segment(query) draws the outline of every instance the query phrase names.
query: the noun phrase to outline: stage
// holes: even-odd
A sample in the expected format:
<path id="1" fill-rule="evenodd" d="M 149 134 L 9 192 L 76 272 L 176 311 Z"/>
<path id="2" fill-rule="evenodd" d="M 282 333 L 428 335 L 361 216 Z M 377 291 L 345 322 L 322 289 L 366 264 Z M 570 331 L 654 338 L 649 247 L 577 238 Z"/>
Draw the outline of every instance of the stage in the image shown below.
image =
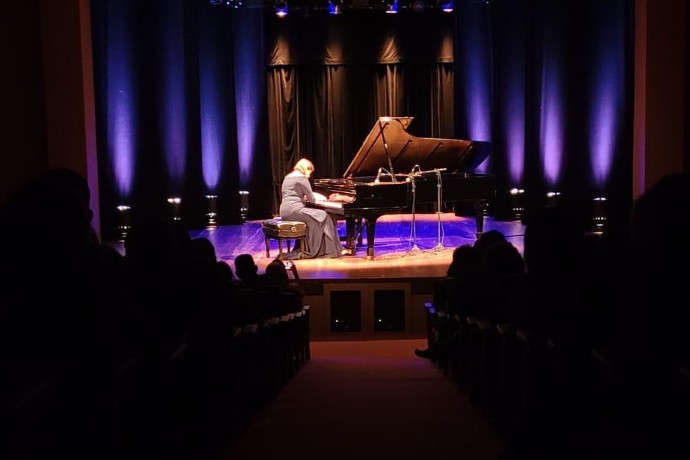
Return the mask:
<path id="1" fill-rule="evenodd" d="M 474 243 L 476 230 L 474 217 L 459 217 L 451 213 L 444 213 L 439 220 L 436 214 L 419 214 L 415 216 L 414 233 L 412 216 L 408 214 L 384 215 L 376 222 L 375 257 L 369 259 L 366 254 L 366 237 L 354 255 L 331 259 L 313 259 L 295 260 L 292 275 L 305 290 L 304 304 L 310 306 L 310 335 L 313 340 L 356 340 L 424 338 L 427 334 L 426 304 L 432 301 L 434 281 L 445 276 L 454 249 L 459 246 Z M 227 262 L 234 271 L 234 260 L 239 254 L 252 254 L 261 274 L 278 253 L 278 242 L 271 239 L 270 257 L 266 256 L 261 219 L 240 224 L 190 231 L 191 238 L 206 237 L 214 244 L 218 260 Z M 483 230 L 499 230 L 522 254 L 523 248 L 524 225 L 520 222 L 497 221 L 487 216 Z M 342 239 L 345 234 L 345 222 L 339 222 L 338 229 Z"/>
<path id="2" fill-rule="evenodd" d="M 331 259 L 310 259 L 293 261 L 302 280 L 400 279 L 405 278 L 436 278 L 444 276 L 455 248 L 462 245 L 474 243 L 476 228 L 474 218 L 457 216 L 451 213 L 443 213 L 439 222 L 436 214 L 419 214 L 415 216 L 416 241 L 412 229 L 412 216 L 408 214 L 385 215 L 379 218 L 376 225 L 375 256 L 371 259 L 366 257 L 366 235 L 362 247 L 357 248 L 356 255 Z M 218 259 L 228 262 L 234 269 L 233 262 L 237 254 L 250 253 L 261 270 L 278 255 L 278 242 L 271 239 L 270 257 L 266 257 L 264 238 L 260 221 L 248 221 L 241 225 L 227 226 L 191 231 L 192 238 L 207 237 L 215 246 Z M 523 246 L 524 225 L 518 221 L 496 221 L 487 216 L 484 230 L 499 230 L 522 254 Z M 344 222 L 340 221 L 338 226 L 341 237 L 345 234 Z"/>
<path id="3" fill-rule="evenodd" d="M 425 338 L 427 333 L 426 311 L 424 305 L 432 300 L 434 282 L 445 275 L 454 249 L 459 246 L 474 243 L 476 228 L 474 218 L 445 213 L 439 219 L 436 214 L 419 214 L 415 216 L 414 232 L 411 214 L 385 215 L 377 220 L 374 258 L 368 258 L 366 254 L 366 237 L 354 255 L 331 259 L 294 260 L 294 267 L 300 284 L 306 291 L 304 302 L 311 307 L 310 320 L 312 340 Z M 218 259 L 225 261 L 234 268 L 233 262 L 237 255 L 245 253 L 251 254 L 262 272 L 267 264 L 278 255 L 278 242 L 271 239 L 270 258 L 265 255 L 265 243 L 260 221 L 247 221 L 242 225 L 224 226 L 190 232 L 193 238 L 206 237 L 215 245 Z M 522 254 L 523 248 L 524 225 L 518 221 L 513 222 L 497 221 L 487 216 L 484 231 L 499 230 Z M 344 222 L 339 222 L 339 232 L 342 238 L 345 233 Z"/>

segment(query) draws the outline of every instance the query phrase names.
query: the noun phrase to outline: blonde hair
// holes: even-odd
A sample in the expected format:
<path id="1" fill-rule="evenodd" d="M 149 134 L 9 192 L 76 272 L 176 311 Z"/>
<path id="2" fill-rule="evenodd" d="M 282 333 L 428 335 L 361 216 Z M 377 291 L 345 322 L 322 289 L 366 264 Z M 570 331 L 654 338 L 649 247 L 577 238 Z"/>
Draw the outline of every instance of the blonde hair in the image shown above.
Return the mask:
<path id="1" fill-rule="evenodd" d="M 305 175 L 306 175 L 307 171 L 313 171 L 314 169 L 313 163 L 309 160 L 305 158 L 301 158 L 303 159 L 298 160 L 293 169 L 300 172 Z"/>

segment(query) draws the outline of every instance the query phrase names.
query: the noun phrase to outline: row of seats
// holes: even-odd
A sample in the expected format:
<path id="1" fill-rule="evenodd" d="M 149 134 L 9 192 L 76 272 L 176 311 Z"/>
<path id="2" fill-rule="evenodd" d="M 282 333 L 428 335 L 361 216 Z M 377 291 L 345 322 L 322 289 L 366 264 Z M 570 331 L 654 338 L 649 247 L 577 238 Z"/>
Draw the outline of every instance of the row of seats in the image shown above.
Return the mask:
<path id="1" fill-rule="evenodd" d="M 262 324 L 247 324 L 228 332 L 228 338 L 220 350 L 201 349 L 194 341 L 186 340 L 165 360 L 160 362 L 142 362 L 133 357 L 122 362 L 112 374 L 95 379 L 91 374 L 75 380 L 73 370 L 56 371 L 53 377 L 28 390 L 3 411 L 6 424 L 2 432 L 2 458 L 22 459 L 53 458 L 61 456 L 65 458 L 114 459 L 198 458 L 222 447 L 218 442 L 227 442 L 228 434 L 238 433 L 253 414 L 269 401 L 310 358 L 309 321 L 309 306 L 304 306 L 301 311 L 264 319 Z"/>
<path id="2" fill-rule="evenodd" d="M 641 375 L 627 376 L 620 365 L 608 357 L 605 349 L 562 343 L 529 330 L 506 323 L 494 323 L 484 318 L 451 316 L 426 303 L 430 344 L 436 340 L 435 331 L 452 329 L 455 333 L 446 353 L 439 353 L 434 359 L 440 370 L 476 403 L 505 442 L 504 458 L 529 459 L 554 458 L 621 458 L 622 453 L 656 452 L 659 458 L 689 458 L 690 450 L 684 441 L 690 430 L 690 371 L 681 364 L 666 378 L 652 380 L 658 384 L 640 388 L 647 380 Z M 644 397 L 656 402 L 651 407 L 643 402 Z M 629 439 L 632 433 L 637 439 Z"/>

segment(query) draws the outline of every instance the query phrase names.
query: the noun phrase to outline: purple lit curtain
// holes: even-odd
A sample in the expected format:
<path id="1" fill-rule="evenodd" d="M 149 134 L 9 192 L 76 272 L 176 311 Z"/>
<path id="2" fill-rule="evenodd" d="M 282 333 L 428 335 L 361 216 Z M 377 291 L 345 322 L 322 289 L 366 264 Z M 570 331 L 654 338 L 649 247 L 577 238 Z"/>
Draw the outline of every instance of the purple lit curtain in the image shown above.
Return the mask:
<path id="1" fill-rule="evenodd" d="M 493 145 L 492 155 L 482 171 L 496 175 L 498 189 L 493 211 L 499 215 L 509 212 L 509 188 L 525 188 L 529 208 L 543 205 L 547 191 L 558 191 L 571 200 L 586 204 L 597 196 L 607 196 L 613 208 L 623 210 L 628 206 L 630 198 L 632 119 L 632 0 L 604 0 L 593 2 L 562 0 L 513 0 L 505 1 L 456 0 L 455 27 L 455 52 L 456 135 L 461 138 L 490 140 Z"/>
<path id="2" fill-rule="evenodd" d="M 334 16 L 314 12 L 278 19 L 268 7 L 258 15 L 251 11 L 251 25 L 225 6 L 212 6 L 208 0 L 92 0 L 92 13 L 102 227 L 115 228 L 115 205 L 128 204 L 143 212 L 166 212 L 166 198 L 172 194 L 183 195 L 183 217 L 189 225 L 203 225 L 204 194 L 219 194 L 221 213 L 231 220 L 238 211 L 238 184 L 250 187 L 252 217 L 261 218 L 277 211 L 281 179 L 300 155 L 315 160 L 315 177 L 341 177 L 379 115 L 414 116 L 409 129 L 412 135 L 492 141 L 491 157 L 478 171 L 495 175 L 498 189 L 493 211 L 499 215 L 508 208 L 507 189 L 521 186 L 537 204 L 551 187 L 577 200 L 606 195 L 612 208 L 630 198 L 632 111 L 632 0 L 602 0 L 594 2 L 571 0 L 456 0 L 453 15 L 430 9 L 423 13 L 402 10 L 397 16 L 361 9 Z"/>
<path id="3" fill-rule="evenodd" d="M 92 0 L 93 54 L 97 112 L 97 133 L 102 226 L 106 239 L 114 236 L 117 219 L 115 208 L 120 204 L 131 205 L 135 215 L 169 215 L 168 196 L 182 196 L 182 218 L 192 228 L 203 227 L 206 208 L 205 194 L 217 194 L 221 222 L 233 222 L 239 218 L 237 142 L 233 70 L 233 44 L 231 32 L 231 9 L 213 7 L 207 0 L 153 0 L 144 2 L 136 0 Z M 265 147 L 258 147 L 259 155 L 265 156 Z"/>

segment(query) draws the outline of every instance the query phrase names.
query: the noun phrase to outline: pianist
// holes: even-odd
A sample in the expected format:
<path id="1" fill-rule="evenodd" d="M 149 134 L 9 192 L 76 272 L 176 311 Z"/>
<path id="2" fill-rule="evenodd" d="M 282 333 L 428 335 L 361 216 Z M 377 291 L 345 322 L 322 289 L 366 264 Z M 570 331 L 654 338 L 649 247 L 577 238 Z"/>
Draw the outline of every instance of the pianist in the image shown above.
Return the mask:
<path id="1" fill-rule="evenodd" d="M 311 188 L 309 179 L 314 170 L 312 162 L 307 159 L 300 159 L 295 165 L 292 172 L 286 175 L 282 184 L 281 195 L 280 216 L 285 220 L 292 220 L 305 222 L 308 228 L 306 246 L 302 250 L 302 258 L 316 258 L 339 257 L 341 253 L 340 242 L 334 217 L 322 209 L 307 207 L 307 203 L 313 203 L 318 200 Z M 289 257 L 294 258 L 299 256 L 291 253 Z"/>

